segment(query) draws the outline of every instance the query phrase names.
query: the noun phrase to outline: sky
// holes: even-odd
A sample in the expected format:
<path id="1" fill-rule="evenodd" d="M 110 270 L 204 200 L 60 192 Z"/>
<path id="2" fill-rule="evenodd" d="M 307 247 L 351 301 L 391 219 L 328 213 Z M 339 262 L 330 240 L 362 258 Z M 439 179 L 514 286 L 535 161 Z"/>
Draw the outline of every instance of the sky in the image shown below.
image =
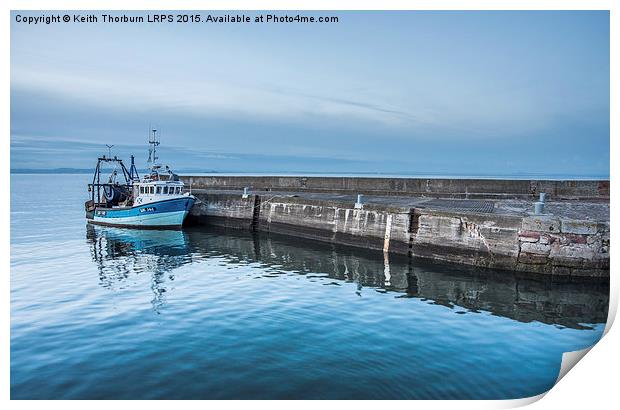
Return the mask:
<path id="1" fill-rule="evenodd" d="M 97 155 L 107 152 L 106 144 L 114 144 L 113 153 L 125 157 L 134 152 L 139 167 L 146 166 L 148 129 L 152 126 L 161 130 L 160 158 L 178 171 L 281 173 L 374 173 L 420 175 L 558 175 L 609 177 L 610 110 L 609 93 L 609 15 L 607 11 L 516 11 L 302 12 L 307 16 L 338 16 L 338 23 L 102 23 L 101 14 L 122 12 L 96 12 L 99 23 L 24 24 L 16 22 L 16 16 L 52 15 L 59 12 L 11 12 L 11 169 L 94 168 Z M 201 16 L 228 14 L 200 11 Z M 148 12 L 124 13 L 146 16 Z"/>

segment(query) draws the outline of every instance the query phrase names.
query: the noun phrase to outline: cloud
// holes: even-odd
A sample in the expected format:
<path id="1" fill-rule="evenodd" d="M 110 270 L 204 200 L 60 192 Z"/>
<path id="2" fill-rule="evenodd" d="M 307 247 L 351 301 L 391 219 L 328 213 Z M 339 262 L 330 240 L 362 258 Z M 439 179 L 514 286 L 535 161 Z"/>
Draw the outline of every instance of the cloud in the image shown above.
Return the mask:
<path id="1" fill-rule="evenodd" d="M 206 117 L 233 118 L 243 117 L 263 121 L 287 122 L 296 121 L 313 121 L 320 118 L 359 127 L 360 123 L 372 122 L 386 126 L 401 127 L 420 121 L 417 116 L 399 107 L 389 108 L 376 102 L 302 93 L 279 86 L 275 87 L 243 86 L 232 83 L 166 78 L 151 79 L 113 76 L 102 73 L 92 73 L 88 74 L 33 70 L 25 67 L 14 67 L 11 83 L 14 92 L 24 91 L 55 95 L 107 109 L 140 112 L 152 110 L 165 110 Z"/>

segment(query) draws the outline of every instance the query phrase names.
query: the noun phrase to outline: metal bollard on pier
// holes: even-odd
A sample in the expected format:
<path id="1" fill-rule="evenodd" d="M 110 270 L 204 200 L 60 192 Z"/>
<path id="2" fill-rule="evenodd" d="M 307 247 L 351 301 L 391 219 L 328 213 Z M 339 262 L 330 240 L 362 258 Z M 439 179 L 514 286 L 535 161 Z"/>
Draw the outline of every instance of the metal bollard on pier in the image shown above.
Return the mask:
<path id="1" fill-rule="evenodd" d="M 540 193 L 539 194 L 539 201 L 534 203 L 534 214 L 540 215 L 539 214 L 544 214 L 544 208 L 546 196 L 546 193 L 542 192 Z"/>
<path id="2" fill-rule="evenodd" d="M 356 209 L 362 209 L 363 207 L 363 196 L 362 194 L 358 194 L 357 196 L 357 200 L 354 207 Z"/>

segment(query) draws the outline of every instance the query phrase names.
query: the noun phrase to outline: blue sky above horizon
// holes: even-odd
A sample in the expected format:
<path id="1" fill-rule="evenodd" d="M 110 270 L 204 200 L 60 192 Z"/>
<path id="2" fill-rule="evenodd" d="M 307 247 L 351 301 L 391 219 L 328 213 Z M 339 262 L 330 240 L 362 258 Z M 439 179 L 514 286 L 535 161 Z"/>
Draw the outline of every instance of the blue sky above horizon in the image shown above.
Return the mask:
<path id="1" fill-rule="evenodd" d="M 337 15 L 339 24 L 58 24 L 29 26 L 15 22 L 15 14 L 40 16 L 40 12 L 11 12 L 11 168 L 90 168 L 109 142 L 121 157 L 135 152 L 140 167 L 146 162 L 146 142 L 149 123 L 162 130 L 161 158 L 177 169 L 250 172 L 364 172 L 461 175 L 559 174 L 609 176 L 609 15 L 607 11 L 449 12 L 302 12 L 306 15 Z"/>

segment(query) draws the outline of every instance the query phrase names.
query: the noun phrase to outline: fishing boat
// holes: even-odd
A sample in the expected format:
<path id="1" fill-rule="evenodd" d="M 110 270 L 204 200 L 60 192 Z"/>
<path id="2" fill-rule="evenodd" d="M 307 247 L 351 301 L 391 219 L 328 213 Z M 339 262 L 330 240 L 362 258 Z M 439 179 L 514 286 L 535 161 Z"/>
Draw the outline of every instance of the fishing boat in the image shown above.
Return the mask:
<path id="1" fill-rule="evenodd" d="M 122 227 L 141 228 L 180 229 L 196 199 L 190 192 L 186 192 L 185 185 L 168 166 L 161 165 L 158 161 L 157 151 L 160 141 L 156 129 L 149 132 L 149 172 L 140 179 L 132 154 L 129 170 L 120 158 L 111 154 L 112 146 L 108 145 L 108 154 L 98 158 L 92 182 L 87 186 L 91 197 L 85 204 L 87 222 L 94 224 Z M 102 176 L 103 168 L 112 165 L 112 170 L 107 178 Z"/>

